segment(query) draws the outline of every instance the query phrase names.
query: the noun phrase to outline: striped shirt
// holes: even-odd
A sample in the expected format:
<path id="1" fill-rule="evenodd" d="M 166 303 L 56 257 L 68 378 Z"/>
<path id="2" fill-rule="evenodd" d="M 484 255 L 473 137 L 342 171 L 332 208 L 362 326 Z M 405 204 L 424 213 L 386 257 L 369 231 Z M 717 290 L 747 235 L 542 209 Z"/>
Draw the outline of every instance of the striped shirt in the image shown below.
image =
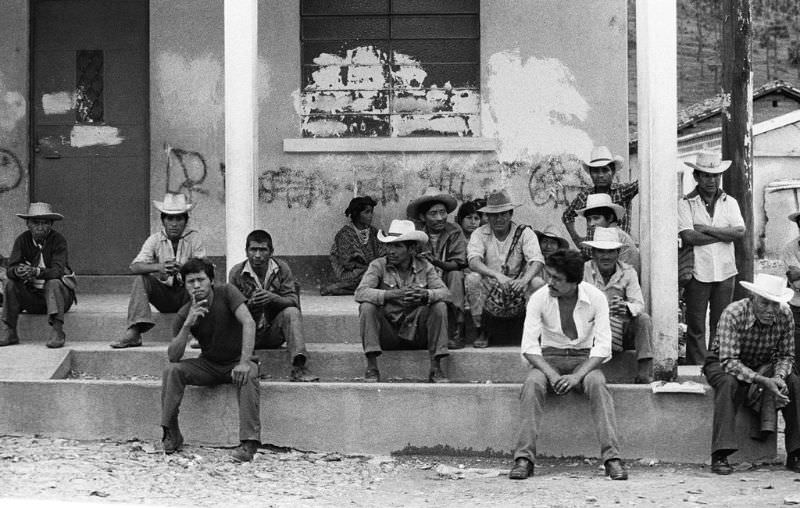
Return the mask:
<path id="1" fill-rule="evenodd" d="M 718 356 L 724 371 L 745 382 L 752 383 L 756 375 L 755 371 L 765 364 L 773 363 L 775 375 L 784 378 L 791 372 L 794 362 L 794 323 L 791 311 L 787 305 L 782 304 L 772 324 L 766 326 L 756 319 L 751 298 L 747 298 L 731 303 L 723 312 L 718 323 L 715 338 L 709 351 Z"/>

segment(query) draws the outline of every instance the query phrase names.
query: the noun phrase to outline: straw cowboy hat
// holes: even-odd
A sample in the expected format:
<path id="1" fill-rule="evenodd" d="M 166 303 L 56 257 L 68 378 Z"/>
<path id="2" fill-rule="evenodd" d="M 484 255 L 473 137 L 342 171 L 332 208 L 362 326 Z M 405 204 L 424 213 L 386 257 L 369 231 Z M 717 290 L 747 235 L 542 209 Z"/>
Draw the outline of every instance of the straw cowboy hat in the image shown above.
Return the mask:
<path id="1" fill-rule="evenodd" d="M 617 228 L 609 228 L 597 227 L 594 231 L 593 239 L 581 242 L 581 246 L 582 246 L 604 250 L 620 249 L 624 244 L 620 241 L 619 233 Z"/>
<path id="2" fill-rule="evenodd" d="M 587 211 L 598 208 L 605 207 L 612 209 L 616 213 L 617 220 L 621 220 L 625 215 L 625 208 L 620 205 L 613 203 L 611 196 L 605 193 L 588 194 L 586 205 L 583 209 L 577 210 L 577 213 L 585 216 Z"/>
<path id="3" fill-rule="evenodd" d="M 422 196 L 411 201 L 407 207 L 407 217 L 417 221 L 419 208 L 424 204 L 432 202 L 439 202 L 444 204 L 448 214 L 455 210 L 457 206 L 457 200 L 452 196 L 433 187 L 429 187 Z"/>
<path id="4" fill-rule="evenodd" d="M 169 215 L 178 215 L 187 213 L 194 208 L 195 204 L 191 203 L 188 203 L 185 195 L 181 193 L 166 193 L 163 201 L 153 201 L 154 206 L 162 213 Z"/>
<path id="5" fill-rule="evenodd" d="M 788 218 L 791 222 L 797 222 L 800 217 L 800 212 L 796 212 L 789 215 Z"/>
<path id="6" fill-rule="evenodd" d="M 26 219 L 61 220 L 64 218 L 61 214 L 53 212 L 50 204 L 42 202 L 34 202 L 29 204 L 29 206 L 27 214 L 16 214 L 19 218 Z"/>
<path id="7" fill-rule="evenodd" d="M 424 244 L 428 241 L 428 237 L 425 232 L 417 230 L 413 222 L 409 220 L 397 220 L 391 222 L 388 232 L 384 235 L 383 231 L 378 231 L 377 236 L 378 240 L 385 243 L 390 243 L 408 241 L 413 241 Z"/>
<path id="8" fill-rule="evenodd" d="M 721 155 L 719 152 L 709 151 L 703 151 L 698 154 L 695 163 L 687 162 L 683 163 L 696 170 L 712 174 L 719 174 L 728 169 L 732 161 L 728 160 L 721 160 Z"/>
<path id="9" fill-rule="evenodd" d="M 512 200 L 507 190 L 502 189 L 500 190 L 496 190 L 491 192 L 486 199 L 486 205 L 476 211 L 480 213 L 500 213 L 511 210 L 521 205 L 512 203 Z"/>
<path id="10" fill-rule="evenodd" d="M 592 149 L 588 162 L 582 162 L 583 166 L 588 172 L 590 167 L 591 168 L 603 167 L 613 163 L 615 173 L 619 169 L 624 160 L 621 156 L 612 154 L 608 147 L 604 146 L 597 146 Z"/>
<path id="11" fill-rule="evenodd" d="M 754 282 L 742 281 L 739 282 L 741 286 L 753 293 L 769 300 L 781 303 L 787 303 L 792 299 L 794 292 L 792 289 L 787 287 L 787 280 L 783 277 L 777 276 L 764 273 L 760 273 L 755 276 Z"/>
<path id="12" fill-rule="evenodd" d="M 538 239 L 541 243 L 542 237 L 550 238 L 556 240 L 559 249 L 566 249 L 570 246 L 567 240 L 559 235 L 557 231 L 555 226 L 549 224 L 542 230 L 534 230 L 534 232 L 537 236 Z"/>

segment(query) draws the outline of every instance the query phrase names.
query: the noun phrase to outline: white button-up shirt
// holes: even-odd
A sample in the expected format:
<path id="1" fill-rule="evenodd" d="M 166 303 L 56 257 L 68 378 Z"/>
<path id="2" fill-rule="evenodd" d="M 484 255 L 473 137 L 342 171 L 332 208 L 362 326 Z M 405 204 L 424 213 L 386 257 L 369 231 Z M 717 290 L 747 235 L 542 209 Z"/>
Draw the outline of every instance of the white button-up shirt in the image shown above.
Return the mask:
<path id="1" fill-rule="evenodd" d="M 702 197 L 694 191 L 678 202 L 678 219 L 679 231 L 693 230 L 695 223 L 719 228 L 736 227 L 744 227 L 745 223 L 736 199 L 721 191 L 715 203 L 713 219 L 709 214 Z M 717 282 L 725 280 L 737 274 L 733 242 L 724 242 L 720 241 L 700 246 L 693 246 L 694 262 L 693 275 L 695 279 L 701 282 Z"/>
<path id="2" fill-rule="evenodd" d="M 528 364 L 524 354 L 541 355 L 544 347 L 567 349 L 590 349 L 589 357 L 600 357 L 607 361 L 612 357 L 611 332 L 607 299 L 603 292 L 587 282 L 581 282 L 578 286 L 578 298 L 572 315 L 578 336 L 575 340 L 565 335 L 562 329 L 558 298 L 551 296 L 547 285 L 542 287 L 531 296 L 527 305 L 521 348 L 523 363 Z"/>

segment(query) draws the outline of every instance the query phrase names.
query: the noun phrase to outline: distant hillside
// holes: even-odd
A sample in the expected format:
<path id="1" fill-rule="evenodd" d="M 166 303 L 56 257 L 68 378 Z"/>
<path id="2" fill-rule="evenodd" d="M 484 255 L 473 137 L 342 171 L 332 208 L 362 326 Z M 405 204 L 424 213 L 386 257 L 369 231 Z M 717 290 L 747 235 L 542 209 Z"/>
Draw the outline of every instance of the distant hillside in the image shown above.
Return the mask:
<path id="1" fill-rule="evenodd" d="M 722 69 L 720 53 L 720 41 L 722 30 L 721 0 L 677 0 L 678 30 L 678 110 L 720 93 L 721 87 Z M 753 36 L 752 60 L 754 89 L 770 80 L 782 79 L 800 86 L 800 0 L 751 0 Z M 629 116 L 632 132 L 636 132 L 636 49 L 635 0 L 628 0 L 628 10 Z"/>

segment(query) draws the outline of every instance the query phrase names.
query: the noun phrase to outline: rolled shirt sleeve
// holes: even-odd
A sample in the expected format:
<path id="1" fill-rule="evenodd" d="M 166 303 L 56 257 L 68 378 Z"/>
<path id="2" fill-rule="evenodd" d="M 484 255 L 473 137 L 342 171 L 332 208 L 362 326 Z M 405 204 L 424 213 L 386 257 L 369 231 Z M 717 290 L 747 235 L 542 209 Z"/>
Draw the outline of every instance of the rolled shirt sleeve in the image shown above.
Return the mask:
<path id="1" fill-rule="evenodd" d="M 687 199 L 681 198 L 678 202 L 678 231 L 693 230 L 694 228 L 694 221 L 692 215 L 690 206 Z"/>
<path id="2" fill-rule="evenodd" d="M 528 227 L 522 234 L 521 238 L 522 248 L 524 259 L 526 265 L 536 261 L 544 263 L 544 258 L 541 251 L 538 239 L 532 229 Z"/>
<path id="3" fill-rule="evenodd" d="M 589 292 L 591 305 L 594 310 L 594 322 L 593 327 L 594 343 L 590 350 L 589 356 L 603 358 L 607 361 L 612 357 L 612 343 L 609 312 L 608 302 L 604 294 L 599 289 L 589 286 L 595 291 Z"/>

